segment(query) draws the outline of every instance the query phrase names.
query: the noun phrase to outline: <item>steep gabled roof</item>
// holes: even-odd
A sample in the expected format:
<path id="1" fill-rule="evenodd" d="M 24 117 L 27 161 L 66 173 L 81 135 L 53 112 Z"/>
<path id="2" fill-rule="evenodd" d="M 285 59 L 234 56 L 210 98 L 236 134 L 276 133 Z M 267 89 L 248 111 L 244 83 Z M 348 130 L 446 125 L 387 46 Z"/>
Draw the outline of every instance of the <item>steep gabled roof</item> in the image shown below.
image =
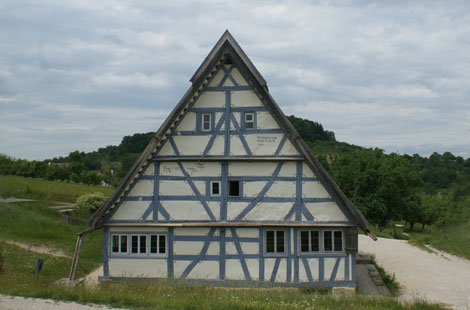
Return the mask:
<path id="1" fill-rule="evenodd" d="M 344 209 L 348 210 L 352 216 L 355 224 L 365 232 L 369 232 L 368 228 L 369 224 L 360 211 L 350 201 L 339 188 L 309 149 L 294 127 L 281 110 L 275 101 L 270 95 L 264 79 L 252 63 L 227 29 L 201 65 L 191 79 L 192 85 L 167 118 L 160 128 L 155 134 L 141 155 L 112 195 L 97 211 L 89 221 L 89 225 L 96 227 L 101 225 L 101 219 L 104 214 L 114 206 L 129 189 L 129 187 L 144 169 L 151 158 L 158 145 L 165 139 L 165 136 L 177 120 L 179 115 L 187 106 L 191 100 L 205 83 L 207 83 L 207 78 L 224 54 L 230 54 L 231 59 L 243 75 L 250 77 L 250 84 L 263 100 L 263 102 L 278 121 L 281 127 L 285 129 L 287 134 L 292 142 L 303 156 L 310 167 L 316 174 L 325 188 L 334 200 Z"/>

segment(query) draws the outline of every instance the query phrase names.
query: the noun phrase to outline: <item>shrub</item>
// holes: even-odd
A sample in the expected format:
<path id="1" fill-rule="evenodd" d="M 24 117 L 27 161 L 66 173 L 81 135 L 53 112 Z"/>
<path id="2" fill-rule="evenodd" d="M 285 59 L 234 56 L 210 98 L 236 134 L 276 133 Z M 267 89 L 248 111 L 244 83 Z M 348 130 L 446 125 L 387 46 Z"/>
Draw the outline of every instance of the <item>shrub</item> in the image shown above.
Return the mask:
<path id="1" fill-rule="evenodd" d="M 78 198 L 75 206 L 73 211 L 73 215 L 79 217 L 87 218 L 90 214 L 95 212 L 106 200 L 105 196 L 99 192 L 84 194 Z"/>
<path id="2" fill-rule="evenodd" d="M 3 271 L 4 263 L 3 250 L 0 244 L 0 274 Z"/>

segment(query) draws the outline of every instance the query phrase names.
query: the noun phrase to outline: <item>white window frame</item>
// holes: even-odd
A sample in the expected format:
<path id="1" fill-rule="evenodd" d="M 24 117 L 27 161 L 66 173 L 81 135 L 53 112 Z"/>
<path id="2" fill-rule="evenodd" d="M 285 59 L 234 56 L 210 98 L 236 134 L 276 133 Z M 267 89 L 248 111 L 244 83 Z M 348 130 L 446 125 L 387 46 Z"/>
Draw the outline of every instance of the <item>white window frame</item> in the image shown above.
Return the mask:
<path id="1" fill-rule="evenodd" d="M 321 234 L 322 238 L 322 242 L 321 243 L 323 252 L 328 253 L 342 253 L 344 252 L 345 244 L 344 233 L 342 230 L 324 229 Z M 325 250 L 324 246 L 325 244 L 325 239 L 324 237 L 326 232 L 330 232 L 331 234 L 331 249 L 333 250 Z M 336 250 L 335 245 L 335 232 L 340 232 L 341 234 L 341 250 Z"/>
<path id="2" fill-rule="evenodd" d="M 244 129 L 249 130 L 254 130 L 256 125 L 255 118 L 256 117 L 255 112 L 244 112 Z M 249 128 L 247 127 L 247 123 L 251 123 L 253 127 L 251 128 Z M 251 115 L 252 117 L 252 119 L 251 120 L 247 120 L 247 115 Z"/>
<path id="3" fill-rule="evenodd" d="M 208 132 L 210 132 L 212 129 L 212 113 L 202 113 L 201 116 L 201 131 Z M 205 121 L 205 116 L 208 116 L 208 122 Z M 208 128 L 205 128 L 205 124 L 207 123 L 208 124 Z"/>
<path id="4" fill-rule="evenodd" d="M 287 233 L 286 229 L 280 228 L 269 228 L 264 230 L 264 255 L 268 257 L 279 257 L 279 256 L 283 257 L 288 255 L 287 243 L 288 243 L 287 237 Z M 267 233 L 271 231 L 275 232 L 274 233 L 274 252 L 268 252 L 267 249 Z M 277 231 L 283 231 L 284 235 L 283 241 L 284 251 L 282 252 L 277 251 Z"/>
<path id="5" fill-rule="evenodd" d="M 300 230 L 298 235 L 299 237 L 298 243 L 299 245 L 299 253 L 302 254 L 321 253 L 322 247 L 322 231 L 317 229 L 304 229 Z M 318 250 L 312 250 L 311 243 L 311 233 L 314 232 L 314 231 L 318 233 Z M 302 251 L 302 241 L 301 236 L 302 232 L 308 232 L 308 251 Z"/>
<path id="6" fill-rule="evenodd" d="M 111 234 L 111 253 L 115 254 L 124 253 L 129 253 L 129 242 L 128 235 L 126 234 Z M 113 251 L 114 246 L 113 241 L 114 243 L 114 238 L 115 236 L 118 237 L 118 250 L 117 252 Z M 127 237 L 126 238 L 126 251 L 122 251 L 121 245 L 123 236 Z"/>
<path id="7" fill-rule="evenodd" d="M 220 196 L 221 194 L 221 182 L 219 181 L 211 181 L 210 184 L 210 196 Z M 219 189 L 218 193 L 214 193 L 213 188 L 213 184 L 218 184 L 218 189 Z"/>
<path id="8" fill-rule="evenodd" d="M 159 234 L 153 233 L 148 235 L 149 241 L 148 253 L 151 255 L 166 255 L 167 253 L 167 235 L 165 234 Z M 152 246 L 151 241 L 152 236 L 156 236 L 157 240 L 157 246 L 156 244 L 157 250 L 157 252 L 152 254 L 151 249 L 152 251 L 151 246 Z M 163 236 L 165 237 L 165 252 L 163 253 L 160 252 L 160 237 Z"/>

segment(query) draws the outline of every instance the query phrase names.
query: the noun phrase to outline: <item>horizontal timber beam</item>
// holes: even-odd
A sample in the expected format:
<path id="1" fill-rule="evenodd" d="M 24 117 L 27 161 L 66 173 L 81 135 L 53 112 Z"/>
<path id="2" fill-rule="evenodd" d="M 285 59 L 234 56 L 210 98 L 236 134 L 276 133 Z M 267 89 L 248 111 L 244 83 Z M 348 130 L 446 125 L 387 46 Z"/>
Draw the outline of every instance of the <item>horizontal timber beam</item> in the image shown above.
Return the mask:
<path id="1" fill-rule="evenodd" d="M 230 157 L 220 156 L 167 156 L 163 157 L 156 157 L 151 160 L 158 162 L 159 161 L 246 161 L 250 162 L 251 161 L 272 161 L 276 162 L 283 161 L 297 161 L 305 159 L 299 156 L 275 156 L 277 157 L 271 156 L 234 156 Z"/>
<path id="2" fill-rule="evenodd" d="M 111 221 L 103 224 L 103 226 L 136 227 L 275 227 L 308 227 L 317 228 L 315 227 L 324 228 L 338 228 L 357 227 L 347 222 L 276 222 L 272 221 L 268 222 L 247 221 L 241 222 L 185 222 L 170 221 L 172 222 L 160 221 L 158 223 L 152 222 L 140 222 L 118 221 Z"/>

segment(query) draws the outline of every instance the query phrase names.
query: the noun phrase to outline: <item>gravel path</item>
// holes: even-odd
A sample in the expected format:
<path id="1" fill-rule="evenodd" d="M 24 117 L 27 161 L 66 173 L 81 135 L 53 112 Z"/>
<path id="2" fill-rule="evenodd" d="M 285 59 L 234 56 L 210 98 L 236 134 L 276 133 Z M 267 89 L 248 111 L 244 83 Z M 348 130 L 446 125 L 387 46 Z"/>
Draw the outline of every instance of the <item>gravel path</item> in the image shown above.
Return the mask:
<path id="1" fill-rule="evenodd" d="M 3 310 L 65 310 L 95 310 L 118 309 L 116 308 L 111 308 L 103 306 L 90 304 L 84 305 L 72 302 L 53 301 L 49 299 L 29 298 L 8 296 L 4 295 L 0 295 L 0 309 Z"/>
<path id="2" fill-rule="evenodd" d="M 359 235 L 359 248 L 361 252 L 368 253 L 375 255 L 377 263 L 381 266 L 389 273 L 395 274 L 397 280 L 403 288 L 403 294 L 398 298 L 405 301 L 416 299 L 424 299 L 431 302 L 444 303 L 449 305 L 456 309 L 462 309 L 466 310 L 470 309 L 470 261 L 445 253 L 430 253 L 411 245 L 406 241 L 380 238 L 375 242 L 365 235 Z"/>

